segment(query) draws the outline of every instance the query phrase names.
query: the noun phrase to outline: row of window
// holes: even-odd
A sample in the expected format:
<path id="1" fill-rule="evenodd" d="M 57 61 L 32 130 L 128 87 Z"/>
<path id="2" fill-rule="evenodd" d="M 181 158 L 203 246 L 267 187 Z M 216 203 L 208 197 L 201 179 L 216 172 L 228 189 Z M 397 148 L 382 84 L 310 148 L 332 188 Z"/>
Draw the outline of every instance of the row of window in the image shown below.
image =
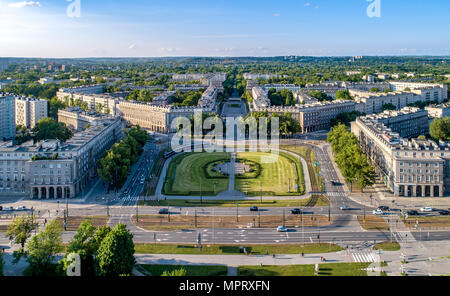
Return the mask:
<path id="1" fill-rule="evenodd" d="M 400 162 L 399 164 L 400 166 L 404 166 L 408 165 L 410 167 L 414 166 L 414 162 Z M 429 167 L 433 165 L 433 163 L 427 163 L 429 162 L 425 163 L 425 167 Z M 417 167 L 421 167 L 422 165 L 422 163 L 418 162 L 416 163 L 415 163 Z M 435 162 L 434 165 L 434 167 L 439 167 L 439 162 Z"/>
<path id="2" fill-rule="evenodd" d="M 434 182 L 439 182 L 439 176 L 434 176 L 426 175 L 428 176 L 419 175 L 415 176 L 409 175 L 400 175 L 400 180 L 401 182 L 405 181 L 410 182 L 415 182 L 415 181 L 419 182 L 424 181 L 429 182 L 432 180 L 434 180 Z"/>

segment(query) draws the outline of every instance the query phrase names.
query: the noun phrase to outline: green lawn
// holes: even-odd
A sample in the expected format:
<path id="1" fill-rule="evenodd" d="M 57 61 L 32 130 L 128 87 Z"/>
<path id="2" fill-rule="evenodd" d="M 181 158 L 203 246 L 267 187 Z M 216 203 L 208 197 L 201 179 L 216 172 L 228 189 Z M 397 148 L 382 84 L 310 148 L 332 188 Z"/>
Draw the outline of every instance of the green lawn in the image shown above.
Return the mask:
<path id="1" fill-rule="evenodd" d="M 299 265 L 277 266 L 240 266 L 238 269 L 238 275 L 243 276 L 314 276 L 314 265 Z M 319 276 L 367 276 L 367 271 L 362 269 L 368 268 L 371 263 L 324 263 L 319 265 Z"/>
<path id="2" fill-rule="evenodd" d="M 233 255 L 240 254 L 240 246 L 244 247 L 249 253 L 252 252 L 255 254 L 266 254 L 266 250 L 270 254 L 298 254 L 302 253 L 309 254 L 320 253 L 337 252 L 343 250 L 339 245 L 325 243 L 315 244 L 297 245 L 248 245 L 244 244 L 240 245 L 204 245 L 201 252 L 196 245 L 156 244 L 135 244 L 135 249 L 136 253 L 147 254 L 193 254 L 216 255 Z"/>
<path id="3" fill-rule="evenodd" d="M 254 152 L 237 153 L 237 158 L 251 161 L 257 163 L 261 166 L 261 174 L 255 178 L 245 179 L 236 178 L 235 183 L 235 189 L 245 193 L 250 196 L 259 196 L 262 190 L 262 195 L 276 195 L 280 196 L 297 195 L 303 195 L 305 192 L 305 186 L 302 165 L 299 159 L 288 154 L 280 152 L 278 156 L 270 153 Z M 263 157 L 269 160 L 272 158 L 273 162 L 265 163 L 262 160 Z M 298 186 L 297 190 L 293 189 L 296 184 Z"/>
<path id="4" fill-rule="evenodd" d="M 281 145 L 280 149 L 292 152 L 302 157 L 307 162 L 308 166 L 308 170 L 312 186 L 312 190 L 315 192 L 324 192 L 324 185 L 322 177 L 319 177 L 320 171 L 319 167 L 315 165 L 317 161 L 314 154 L 314 151 L 308 147 L 299 145 L 298 146 L 286 145 Z"/>
<path id="5" fill-rule="evenodd" d="M 375 245 L 373 247 L 374 250 L 393 251 L 397 251 L 401 248 L 399 243 L 397 242 L 380 242 L 382 243 L 378 243 Z"/>
<path id="6" fill-rule="evenodd" d="M 160 276 L 163 272 L 184 269 L 187 271 L 187 276 L 227 276 L 227 266 L 202 265 L 161 265 L 143 264 L 139 266 L 142 266 L 146 271 L 151 272 L 152 276 Z"/>
<path id="7" fill-rule="evenodd" d="M 214 196 L 223 191 L 228 189 L 228 177 L 209 179 L 206 177 L 205 170 L 208 164 L 214 161 L 225 159 L 230 159 L 230 154 L 226 153 L 185 153 L 173 159 L 170 164 L 165 178 L 166 184 L 164 187 L 164 193 L 168 195 L 187 195 L 200 196 L 200 183 L 202 183 L 202 192 L 204 196 Z M 216 183 L 216 191 L 214 194 L 214 183 Z"/>
<path id="8" fill-rule="evenodd" d="M 231 200 L 203 200 L 202 204 L 199 200 L 184 200 L 175 199 L 171 200 L 163 200 L 159 201 L 159 206 L 184 207 L 236 207 L 235 201 Z M 237 201 L 240 207 L 248 207 L 257 206 L 262 208 L 267 207 L 296 207 L 303 206 L 307 205 L 310 199 L 306 198 L 307 199 L 291 200 L 265 200 L 264 198 L 262 203 L 258 200 L 245 200 Z M 325 198 L 321 197 L 316 205 L 317 206 L 327 206 L 329 201 Z M 140 205 L 154 205 L 149 202 L 140 201 Z"/>

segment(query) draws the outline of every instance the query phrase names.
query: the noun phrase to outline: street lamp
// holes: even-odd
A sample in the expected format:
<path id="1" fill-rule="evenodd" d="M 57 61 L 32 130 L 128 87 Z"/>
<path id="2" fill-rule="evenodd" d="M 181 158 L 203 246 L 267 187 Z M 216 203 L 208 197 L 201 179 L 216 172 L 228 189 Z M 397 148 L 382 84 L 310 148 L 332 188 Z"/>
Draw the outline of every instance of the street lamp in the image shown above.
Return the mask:
<path id="1" fill-rule="evenodd" d="M 238 204 L 236 201 L 236 221 L 238 224 L 239 220 L 238 208 Z"/>

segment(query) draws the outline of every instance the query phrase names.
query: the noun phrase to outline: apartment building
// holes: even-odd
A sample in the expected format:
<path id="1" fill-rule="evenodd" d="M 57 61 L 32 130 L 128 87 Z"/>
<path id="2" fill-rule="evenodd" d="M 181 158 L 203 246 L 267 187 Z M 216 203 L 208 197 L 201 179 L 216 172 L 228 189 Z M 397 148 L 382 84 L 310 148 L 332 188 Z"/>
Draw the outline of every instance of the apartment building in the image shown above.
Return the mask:
<path id="1" fill-rule="evenodd" d="M 78 107 L 73 107 L 62 110 L 58 110 L 58 122 L 65 123 L 67 127 L 71 129 L 72 131 L 77 132 L 81 131 L 85 129 L 89 126 L 96 125 L 101 122 L 105 119 L 111 118 L 110 115 L 98 113 L 94 111 L 85 111 Z"/>
<path id="2" fill-rule="evenodd" d="M 97 164 L 104 152 L 123 137 L 124 122 L 119 118 L 109 118 L 81 132 L 77 133 L 70 139 L 62 144 L 59 140 L 48 140 L 37 143 L 30 141 L 17 146 L 12 142 L 0 142 L 0 197 L 14 195 L 27 196 L 33 199 L 64 198 L 72 198 L 81 194 L 91 179 L 97 177 Z"/>
<path id="3" fill-rule="evenodd" d="M 448 116 L 450 116 L 450 103 L 443 103 L 443 104 L 427 106 L 425 108 L 428 112 L 429 117 L 434 118 L 440 118 Z"/>
<path id="4" fill-rule="evenodd" d="M 15 102 L 15 119 L 16 125 L 20 125 L 24 126 L 29 129 L 31 129 L 35 127 L 39 120 L 43 119 L 48 117 L 48 102 L 45 100 L 41 100 L 32 98 L 20 97 L 16 97 Z"/>
<path id="5" fill-rule="evenodd" d="M 0 140 L 7 140 L 15 138 L 16 133 L 15 114 L 15 96 L 11 94 L 0 94 Z"/>
<path id="6" fill-rule="evenodd" d="M 423 124 L 426 120 L 425 111 L 405 108 L 401 112 L 379 115 L 371 115 L 357 118 L 351 125 L 351 129 L 358 139 L 361 147 L 372 163 L 388 189 L 396 196 L 415 197 L 441 197 L 450 190 L 450 143 L 446 142 L 437 143 L 433 141 L 415 139 L 409 140 L 405 137 L 417 136 L 423 133 L 424 129 Z"/>

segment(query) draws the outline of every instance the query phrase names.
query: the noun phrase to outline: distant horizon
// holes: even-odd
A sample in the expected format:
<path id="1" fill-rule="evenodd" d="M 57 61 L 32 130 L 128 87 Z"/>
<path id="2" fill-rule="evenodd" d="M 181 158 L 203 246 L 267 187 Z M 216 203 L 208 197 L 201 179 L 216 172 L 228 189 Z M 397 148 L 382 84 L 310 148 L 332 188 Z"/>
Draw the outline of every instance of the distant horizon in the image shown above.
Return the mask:
<path id="1" fill-rule="evenodd" d="M 407 58 L 416 57 L 418 58 L 423 57 L 450 58 L 450 54 L 446 55 L 434 55 L 430 54 L 416 55 L 322 55 L 324 56 L 316 55 L 299 55 L 291 54 L 289 55 L 278 55 L 256 56 L 194 56 L 196 55 L 190 56 L 104 56 L 68 57 L 42 57 L 32 56 L 28 57 L 24 56 L 0 56 L 0 59 L 143 59 L 141 58 L 148 59 L 181 58 L 226 58 L 230 59 L 235 58 L 267 58 L 290 57 L 300 57 L 323 58 L 346 58 L 350 57 L 361 56 L 364 58 L 368 58 L 381 57 L 385 58 L 394 57 L 409 57 Z"/>

